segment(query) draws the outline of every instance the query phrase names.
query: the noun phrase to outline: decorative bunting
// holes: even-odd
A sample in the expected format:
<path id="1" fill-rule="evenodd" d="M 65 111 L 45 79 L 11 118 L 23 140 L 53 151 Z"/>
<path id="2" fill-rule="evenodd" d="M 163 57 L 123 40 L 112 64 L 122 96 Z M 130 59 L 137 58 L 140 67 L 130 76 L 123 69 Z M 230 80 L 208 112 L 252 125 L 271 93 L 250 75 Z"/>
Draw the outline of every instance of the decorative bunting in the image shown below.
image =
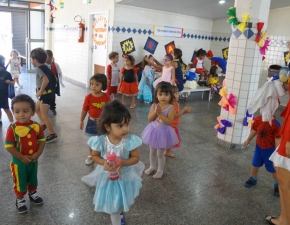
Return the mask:
<path id="1" fill-rule="evenodd" d="M 227 126 L 228 127 L 232 127 L 232 123 L 229 121 L 225 119 L 221 119 L 220 115 L 218 118 L 217 116 L 218 124 L 214 127 L 219 133 L 224 134 L 225 134 Z"/>
<path id="2" fill-rule="evenodd" d="M 236 114 L 236 108 L 235 110 L 236 103 L 235 96 L 233 94 L 229 94 L 229 96 L 227 99 L 226 88 L 224 87 L 220 90 L 219 94 L 223 97 L 222 98 L 218 104 L 227 111 L 229 111 L 233 114 Z"/>
<path id="3" fill-rule="evenodd" d="M 249 14 L 242 14 L 243 22 L 242 22 L 236 27 L 243 33 L 246 27 L 247 23 L 249 19 Z"/>
<path id="4" fill-rule="evenodd" d="M 144 49 L 153 55 L 157 47 L 158 43 L 158 42 L 150 37 L 149 36 L 145 44 Z"/>
<path id="5" fill-rule="evenodd" d="M 132 38 L 128 38 L 130 39 L 127 39 L 121 42 L 120 43 L 123 54 L 129 54 L 135 51 L 135 46 Z"/>
<path id="6" fill-rule="evenodd" d="M 230 15 L 230 17 L 227 21 L 229 24 L 234 25 L 238 25 L 239 23 L 236 17 L 236 9 L 235 7 L 231 7 L 231 9 L 230 7 L 226 13 L 229 17 Z"/>
<path id="7" fill-rule="evenodd" d="M 253 118 L 253 114 L 249 114 L 248 109 L 246 112 L 246 116 L 243 121 L 243 126 L 249 126 L 247 127 L 251 128 L 254 121 Z"/>
<path id="8" fill-rule="evenodd" d="M 270 46 L 270 42 L 269 38 L 267 38 L 264 43 L 264 44 L 260 49 L 260 54 L 264 56 L 265 54 L 266 56 L 266 52 L 268 49 L 269 44 Z"/>
<path id="9" fill-rule="evenodd" d="M 172 54 L 172 52 L 175 48 L 175 44 L 174 41 L 171 42 L 165 45 L 165 48 L 166 54 Z"/>
<path id="10" fill-rule="evenodd" d="M 262 33 L 262 29 L 264 25 L 264 23 L 262 22 L 258 22 L 257 25 L 257 32 L 258 30 L 255 40 L 256 43 L 259 43 Z"/>

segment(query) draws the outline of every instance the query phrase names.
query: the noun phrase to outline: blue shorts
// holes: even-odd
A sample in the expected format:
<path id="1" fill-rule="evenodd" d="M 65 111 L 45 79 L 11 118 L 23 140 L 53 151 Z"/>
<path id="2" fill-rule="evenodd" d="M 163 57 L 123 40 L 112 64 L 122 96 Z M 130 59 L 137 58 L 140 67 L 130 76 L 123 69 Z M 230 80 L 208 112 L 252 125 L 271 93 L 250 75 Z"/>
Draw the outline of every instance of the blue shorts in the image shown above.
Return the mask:
<path id="1" fill-rule="evenodd" d="M 9 109 L 8 97 L 6 96 L 0 96 L 0 110 L 1 108 L 4 109 Z"/>
<path id="2" fill-rule="evenodd" d="M 264 165 L 262 164 L 265 164 L 265 167 L 267 171 L 271 173 L 275 173 L 275 168 L 274 170 L 273 162 L 269 160 L 270 157 L 274 151 L 275 151 L 276 147 L 269 148 L 267 149 L 263 149 L 259 146 L 256 143 L 256 146 L 253 157 L 252 162 L 252 166 L 256 167 L 260 167 Z"/>
<path id="3" fill-rule="evenodd" d="M 85 134 L 88 136 L 97 136 L 97 120 L 91 119 L 89 116 L 87 123 L 85 131 Z"/>

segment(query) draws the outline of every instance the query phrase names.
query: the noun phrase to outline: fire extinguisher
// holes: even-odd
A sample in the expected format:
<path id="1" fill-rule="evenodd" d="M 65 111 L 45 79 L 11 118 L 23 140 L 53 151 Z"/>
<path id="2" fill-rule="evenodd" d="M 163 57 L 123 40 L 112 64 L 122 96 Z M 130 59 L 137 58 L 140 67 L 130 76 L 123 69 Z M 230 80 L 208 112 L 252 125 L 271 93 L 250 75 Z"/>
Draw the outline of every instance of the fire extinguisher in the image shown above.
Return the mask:
<path id="1" fill-rule="evenodd" d="M 78 42 L 84 42 L 84 34 L 85 26 L 84 21 L 81 16 L 78 15 L 74 17 L 75 22 L 79 22 L 78 27 L 78 34 L 79 34 L 78 38 Z M 80 20 L 76 20 L 77 17 L 80 17 Z"/>

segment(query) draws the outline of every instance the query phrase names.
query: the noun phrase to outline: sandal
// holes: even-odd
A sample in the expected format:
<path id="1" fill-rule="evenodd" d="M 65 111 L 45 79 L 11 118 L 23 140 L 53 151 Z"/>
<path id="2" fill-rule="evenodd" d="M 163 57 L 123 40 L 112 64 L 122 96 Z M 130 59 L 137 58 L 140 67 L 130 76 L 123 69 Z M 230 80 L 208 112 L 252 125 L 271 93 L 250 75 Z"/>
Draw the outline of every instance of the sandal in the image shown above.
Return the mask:
<path id="1" fill-rule="evenodd" d="M 278 218 L 271 216 L 267 215 L 266 214 L 265 219 L 268 223 L 268 224 L 273 225 L 277 225 L 272 222 L 272 219 L 276 219 Z M 268 219 L 266 218 L 271 217 Z"/>
<path id="2" fill-rule="evenodd" d="M 130 106 L 130 109 L 134 109 L 136 106 L 136 104 L 134 104 Z"/>
<path id="3" fill-rule="evenodd" d="M 171 152 L 167 153 L 165 151 L 164 156 L 165 156 L 173 158 L 175 158 L 175 155 L 172 153 Z"/>

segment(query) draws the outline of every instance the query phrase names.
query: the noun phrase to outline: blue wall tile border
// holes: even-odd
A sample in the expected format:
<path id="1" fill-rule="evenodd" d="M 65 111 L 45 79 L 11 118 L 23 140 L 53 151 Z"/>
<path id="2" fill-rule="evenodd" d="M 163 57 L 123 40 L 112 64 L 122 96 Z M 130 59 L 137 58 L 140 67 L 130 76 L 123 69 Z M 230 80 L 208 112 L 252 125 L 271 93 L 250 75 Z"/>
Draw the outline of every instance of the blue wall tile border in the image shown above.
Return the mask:
<path id="1" fill-rule="evenodd" d="M 108 26 L 108 32 L 123 33 L 145 35 L 152 35 L 153 33 L 154 32 L 150 29 L 132 28 L 127 28 L 118 26 L 116 27 L 112 26 Z M 184 33 L 182 37 L 183 38 L 210 41 L 228 42 L 230 41 L 230 37 L 221 37 L 213 35 L 191 34 L 193 33 Z M 78 31 L 78 27 L 74 27 L 55 27 L 57 28 L 51 27 L 46 27 L 47 32 L 48 31 Z M 289 46 L 288 45 L 288 41 L 282 40 L 270 40 L 270 46 L 285 47 Z M 252 37 L 252 36 L 256 34 L 251 29 L 247 29 L 244 33 L 239 34 L 241 35 L 245 35 L 248 39 Z M 88 31 L 88 27 L 86 27 L 84 31 Z M 231 31 L 233 32 L 231 33 L 235 35 L 235 31 Z"/>

